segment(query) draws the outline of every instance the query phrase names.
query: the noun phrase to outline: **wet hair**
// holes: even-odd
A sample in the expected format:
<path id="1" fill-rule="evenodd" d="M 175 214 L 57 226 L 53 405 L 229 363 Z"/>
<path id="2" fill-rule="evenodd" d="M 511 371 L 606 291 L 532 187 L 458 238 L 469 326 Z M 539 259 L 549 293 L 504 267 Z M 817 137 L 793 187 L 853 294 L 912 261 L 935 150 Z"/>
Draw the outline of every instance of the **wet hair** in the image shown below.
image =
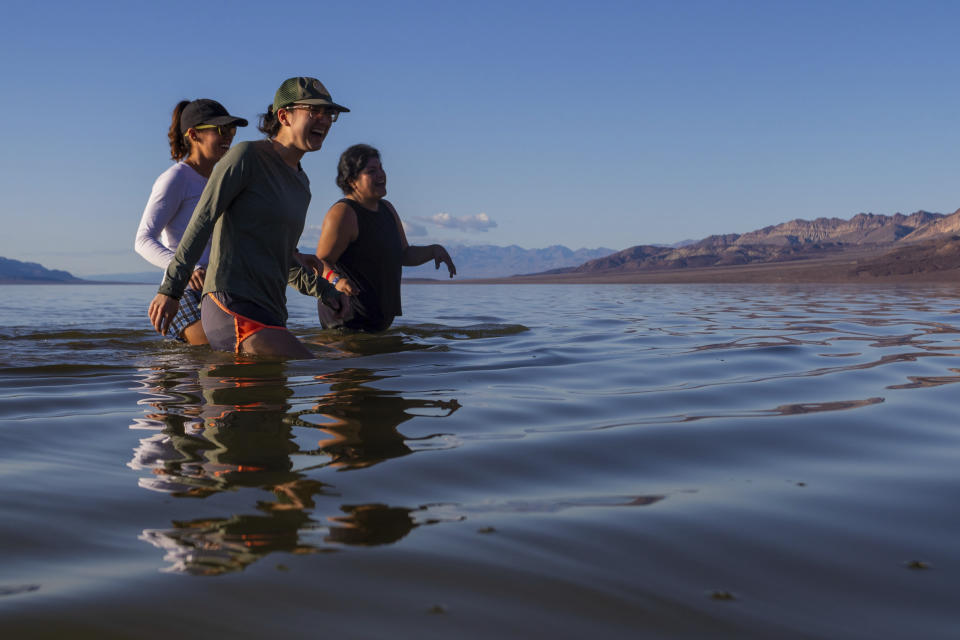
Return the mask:
<path id="1" fill-rule="evenodd" d="M 258 129 L 262 132 L 269 138 L 274 138 L 279 132 L 281 128 L 281 124 L 273 107 L 272 102 L 267 108 L 265 113 L 260 114 L 259 119 Z"/>
<path id="2" fill-rule="evenodd" d="M 188 156 L 190 152 L 190 143 L 187 137 L 182 134 L 180 130 L 181 116 L 184 109 L 191 102 L 187 100 L 181 100 L 175 107 L 172 114 L 172 121 L 168 133 L 171 157 L 175 161 L 179 161 Z"/>
<path id="3" fill-rule="evenodd" d="M 380 159 L 380 152 L 375 148 L 366 144 L 357 144 L 348 148 L 341 154 L 338 165 L 338 174 L 336 180 L 337 185 L 346 196 L 354 191 L 352 184 L 357 178 L 372 158 Z"/>

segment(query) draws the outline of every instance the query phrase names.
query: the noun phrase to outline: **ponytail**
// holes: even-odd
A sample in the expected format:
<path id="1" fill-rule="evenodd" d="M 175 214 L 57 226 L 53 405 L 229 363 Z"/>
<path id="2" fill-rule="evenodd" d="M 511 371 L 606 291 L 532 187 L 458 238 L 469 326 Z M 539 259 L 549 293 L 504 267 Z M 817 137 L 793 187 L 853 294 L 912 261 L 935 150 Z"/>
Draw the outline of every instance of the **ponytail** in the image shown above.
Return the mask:
<path id="1" fill-rule="evenodd" d="M 189 155 L 190 149 L 189 143 L 185 136 L 181 133 L 180 128 L 181 115 L 184 109 L 191 102 L 186 100 L 181 100 L 175 107 L 172 114 L 172 120 L 168 135 L 171 157 L 175 161 L 179 161 Z"/>
<path id="2" fill-rule="evenodd" d="M 259 116 L 259 120 L 258 129 L 262 132 L 269 138 L 275 137 L 279 132 L 281 128 L 281 124 L 278 119 L 276 112 L 274 111 L 273 104 L 267 106 L 267 111 Z"/>

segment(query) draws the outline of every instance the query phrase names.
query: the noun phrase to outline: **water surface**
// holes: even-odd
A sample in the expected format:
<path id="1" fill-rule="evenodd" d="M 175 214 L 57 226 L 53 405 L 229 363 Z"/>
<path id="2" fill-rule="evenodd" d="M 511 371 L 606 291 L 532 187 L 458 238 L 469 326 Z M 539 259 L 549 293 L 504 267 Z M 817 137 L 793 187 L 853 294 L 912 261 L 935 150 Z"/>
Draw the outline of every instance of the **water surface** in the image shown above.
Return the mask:
<path id="1" fill-rule="evenodd" d="M 478 637 L 952 638 L 957 632 L 960 437 L 955 384 L 960 378 L 960 288 L 739 285 L 544 286 L 405 285 L 403 318 L 385 335 L 347 337 L 317 329 L 311 301 L 291 292 L 291 328 L 321 356 L 315 361 L 269 363 L 163 342 L 148 327 L 144 312 L 154 286 L 0 286 L 0 634 L 4 637 L 158 637 L 224 632 L 244 636 Z"/>

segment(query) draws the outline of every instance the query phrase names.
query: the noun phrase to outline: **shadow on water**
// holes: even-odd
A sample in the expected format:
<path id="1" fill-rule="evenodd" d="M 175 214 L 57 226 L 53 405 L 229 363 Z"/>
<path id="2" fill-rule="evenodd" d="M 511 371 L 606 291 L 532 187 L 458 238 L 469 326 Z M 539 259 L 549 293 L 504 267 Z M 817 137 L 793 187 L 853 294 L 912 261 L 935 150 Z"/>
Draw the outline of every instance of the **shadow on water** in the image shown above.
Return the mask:
<path id="1" fill-rule="evenodd" d="M 165 551 L 166 571 L 208 576 L 238 570 L 275 551 L 303 554 L 337 551 L 345 545 L 381 545 L 396 542 L 418 526 L 439 521 L 419 517 L 430 505 L 410 507 L 378 503 L 339 504 L 339 487 L 313 478 L 311 474 L 328 466 L 341 470 L 363 468 L 413 453 L 412 441 L 429 441 L 442 434 L 407 439 L 397 428 L 415 416 L 447 417 L 459 408 L 458 401 L 409 398 L 370 385 L 384 378 L 364 369 L 345 369 L 291 382 L 286 363 L 236 362 L 191 369 L 153 369 L 144 376 L 141 403 L 150 409 L 130 427 L 152 431 L 141 440 L 128 467 L 150 474 L 140 478 L 140 487 L 183 499 L 203 499 L 229 492 L 257 492 L 247 513 L 174 520 L 169 528 L 146 528 L 140 538 Z M 317 441 L 315 449 L 297 443 Z M 297 410 L 308 399 L 314 406 Z"/>

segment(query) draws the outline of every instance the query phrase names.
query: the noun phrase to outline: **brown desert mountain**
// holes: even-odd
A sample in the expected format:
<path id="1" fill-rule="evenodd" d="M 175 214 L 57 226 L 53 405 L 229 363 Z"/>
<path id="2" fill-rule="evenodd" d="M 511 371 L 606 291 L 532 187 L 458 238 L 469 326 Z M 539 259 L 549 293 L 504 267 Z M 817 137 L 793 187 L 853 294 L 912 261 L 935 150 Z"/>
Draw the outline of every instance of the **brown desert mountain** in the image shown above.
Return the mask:
<path id="1" fill-rule="evenodd" d="M 872 281 L 878 279 L 960 281 L 960 214 L 960 210 L 948 215 L 919 211 L 909 215 L 897 214 L 890 216 L 862 212 L 848 220 L 836 218 L 820 218 L 813 220 L 795 220 L 742 234 L 715 235 L 681 247 L 638 245 L 575 267 L 516 277 L 511 281 L 602 282 L 833 282 Z"/>
<path id="2" fill-rule="evenodd" d="M 903 239 L 907 241 L 912 242 L 950 235 L 960 235 L 960 209 L 954 213 L 934 220 L 927 224 L 916 229 L 910 234 Z"/>
<path id="3" fill-rule="evenodd" d="M 775 244 L 838 243 L 858 245 L 892 243 L 944 218 L 941 214 L 919 211 L 908 216 L 899 213 L 892 216 L 862 213 L 849 220 L 820 218 L 812 221 L 796 220 L 744 234 L 738 238 L 737 243 L 750 245 L 757 244 Z"/>

